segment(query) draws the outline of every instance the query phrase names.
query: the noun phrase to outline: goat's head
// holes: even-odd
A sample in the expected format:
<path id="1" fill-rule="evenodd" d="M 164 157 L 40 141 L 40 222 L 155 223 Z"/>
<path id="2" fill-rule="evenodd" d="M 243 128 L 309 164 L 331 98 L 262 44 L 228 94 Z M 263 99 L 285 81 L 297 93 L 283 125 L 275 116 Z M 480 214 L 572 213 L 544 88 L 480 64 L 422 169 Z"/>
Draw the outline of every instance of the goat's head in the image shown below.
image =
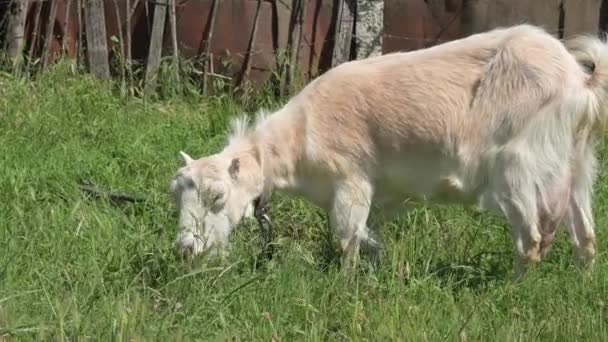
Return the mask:
<path id="1" fill-rule="evenodd" d="M 263 176 L 258 155 L 254 149 L 236 151 L 230 150 L 196 160 L 181 151 L 180 155 L 183 165 L 172 179 L 170 185 L 171 192 L 174 197 L 179 215 L 178 231 L 176 242 L 178 252 L 183 255 L 193 256 L 209 250 L 213 246 L 215 251 L 220 251 L 226 246 L 230 232 L 243 218 L 253 214 L 253 202 L 261 194 L 263 187 Z"/>

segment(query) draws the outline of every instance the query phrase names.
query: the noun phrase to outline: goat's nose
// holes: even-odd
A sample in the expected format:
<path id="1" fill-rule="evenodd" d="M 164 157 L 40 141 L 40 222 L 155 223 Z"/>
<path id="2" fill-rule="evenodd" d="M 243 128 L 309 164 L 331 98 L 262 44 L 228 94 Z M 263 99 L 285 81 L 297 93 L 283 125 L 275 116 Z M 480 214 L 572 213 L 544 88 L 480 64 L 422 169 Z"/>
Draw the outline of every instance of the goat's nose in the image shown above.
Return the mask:
<path id="1" fill-rule="evenodd" d="M 201 251 L 201 243 L 200 238 L 197 234 L 190 231 L 187 231 L 179 234 L 176 242 L 177 246 L 178 253 L 183 257 L 193 257 Z"/>

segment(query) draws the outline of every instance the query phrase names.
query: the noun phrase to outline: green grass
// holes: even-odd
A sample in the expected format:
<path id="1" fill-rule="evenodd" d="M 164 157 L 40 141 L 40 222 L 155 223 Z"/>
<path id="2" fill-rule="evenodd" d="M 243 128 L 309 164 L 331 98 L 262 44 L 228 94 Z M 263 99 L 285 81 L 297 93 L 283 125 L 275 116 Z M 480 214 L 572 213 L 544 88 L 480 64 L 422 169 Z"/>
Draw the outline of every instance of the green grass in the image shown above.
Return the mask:
<path id="1" fill-rule="evenodd" d="M 561 231 L 549 258 L 532 270 L 520 284 L 512 285 L 512 248 L 508 228 L 502 219 L 472 213 L 458 207 L 419 207 L 380 229 L 386 247 L 378 270 L 364 268 L 350 277 L 339 272 L 336 243 L 330 239 L 324 213 L 302 199 L 274 196 L 270 213 L 275 223 L 278 254 L 270 262 L 258 263 L 259 248 L 258 229 L 253 222 L 246 223 L 233 234 L 233 250 L 226 260 L 185 265 L 173 253 L 177 214 L 167 193 L 169 179 L 178 166 L 177 152 L 182 149 L 196 156 L 220 150 L 228 117 L 244 109 L 227 97 L 202 98 L 192 95 L 148 102 L 119 96 L 108 85 L 83 76 L 73 76 L 61 65 L 34 82 L 0 74 L 0 332 L 0 340 L 212 340 L 267 341 L 276 336 L 281 340 L 405 340 L 409 341 L 470 340 L 529 341 L 533 340 L 598 341 L 608 339 L 608 238 L 606 231 L 608 184 L 602 171 L 595 202 L 599 253 L 594 274 L 584 277 L 574 265 L 565 232 Z M 86 180 L 103 187 L 135 193 L 147 198 L 144 203 L 120 205 L 84 196 L 76 186 Z"/>

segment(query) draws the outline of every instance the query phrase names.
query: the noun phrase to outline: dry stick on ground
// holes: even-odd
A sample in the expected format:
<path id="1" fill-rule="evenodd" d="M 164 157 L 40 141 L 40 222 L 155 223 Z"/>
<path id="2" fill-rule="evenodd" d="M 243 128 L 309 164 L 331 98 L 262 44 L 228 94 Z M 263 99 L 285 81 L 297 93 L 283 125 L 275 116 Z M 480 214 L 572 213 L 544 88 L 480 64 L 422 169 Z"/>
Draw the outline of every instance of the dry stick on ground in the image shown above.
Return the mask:
<path id="1" fill-rule="evenodd" d="M 173 50 L 173 56 L 175 72 L 175 80 L 179 86 L 179 74 L 180 70 L 179 65 L 179 55 L 177 39 L 176 24 L 176 0 L 170 0 L 169 17 L 171 33 L 172 44 Z"/>
<path id="2" fill-rule="evenodd" d="M 155 3 L 154 11 L 153 24 L 146 70 L 145 81 L 145 91 L 146 95 L 150 95 L 155 89 L 158 70 L 160 65 L 162 49 L 162 44 L 165 25 L 166 13 L 168 0 L 160 0 Z"/>
<path id="3" fill-rule="evenodd" d="M 203 57 L 203 71 L 202 92 L 205 96 L 207 92 L 207 77 L 208 72 L 207 70 L 210 57 L 211 39 L 212 39 L 215 25 L 215 22 L 220 2 L 217 0 L 213 0 L 213 8 L 212 8 L 210 20 L 207 36 L 204 42 Z"/>
<path id="4" fill-rule="evenodd" d="M 34 3 L 36 7 L 36 11 L 34 19 L 34 27 L 32 33 L 33 33 L 31 37 L 30 38 L 30 47 L 28 53 L 29 60 L 28 65 L 28 69 L 31 68 L 32 58 L 33 60 L 33 55 L 38 37 L 40 33 L 39 30 L 41 11 L 43 4 L 42 2 L 37 2 L 39 3 L 34 2 Z"/>
<path id="5" fill-rule="evenodd" d="M 116 18 L 118 25 L 119 42 L 120 48 L 120 57 L 121 64 L 120 62 L 121 76 L 121 88 L 125 90 L 125 84 L 126 80 L 124 59 L 125 57 L 123 31 L 123 26 L 118 5 L 117 0 L 113 0 L 115 11 Z"/>
<path id="6" fill-rule="evenodd" d="M 67 48 L 68 32 L 68 28 L 70 11 L 72 0 L 68 0 L 66 6 L 65 10 L 64 21 L 62 29 L 62 46 L 61 51 L 65 54 L 67 54 Z"/>
<path id="7" fill-rule="evenodd" d="M 261 11 L 262 0 L 258 0 L 255 17 L 252 32 L 250 39 L 247 55 L 247 57 L 245 60 L 244 71 L 240 81 L 239 87 L 242 87 L 244 83 L 248 80 L 251 69 L 252 61 L 252 54 L 255 47 L 255 42 L 258 28 L 260 9 Z"/>
<path id="8" fill-rule="evenodd" d="M 14 6 L 14 10 L 10 15 L 8 25 L 6 38 L 7 42 L 7 52 L 9 56 L 13 61 L 13 69 L 17 69 L 20 65 L 23 59 L 23 51 L 25 39 L 25 28 L 27 13 L 29 2 L 28 0 L 13 0 L 10 6 Z"/>
<path id="9" fill-rule="evenodd" d="M 99 198 L 107 198 L 115 202 L 132 202 L 132 203 L 145 201 L 145 198 L 135 195 L 117 191 L 106 190 L 100 189 L 96 186 L 92 184 L 79 184 L 78 186 L 81 191 L 85 193 L 93 196 Z"/>
<path id="10" fill-rule="evenodd" d="M 58 1 L 53 1 L 50 6 L 51 6 L 46 29 L 46 35 L 44 41 L 44 46 L 42 56 L 42 66 L 44 70 L 47 66 L 51 47 L 54 33 L 54 29 L 57 10 L 58 5 Z"/>

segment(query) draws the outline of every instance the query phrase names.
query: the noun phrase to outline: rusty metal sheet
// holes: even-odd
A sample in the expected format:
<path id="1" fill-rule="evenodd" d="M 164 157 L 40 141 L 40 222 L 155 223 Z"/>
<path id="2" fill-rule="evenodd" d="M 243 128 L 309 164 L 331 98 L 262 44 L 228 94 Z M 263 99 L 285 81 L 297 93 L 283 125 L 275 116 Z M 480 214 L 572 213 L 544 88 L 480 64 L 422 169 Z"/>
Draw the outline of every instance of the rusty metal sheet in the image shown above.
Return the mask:
<path id="1" fill-rule="evenodd" d="M 440 43 L 462 37 L 462 29 L 461 29 L 463 1 L 459 0 L 436 0 L 432 1 L 416 0 L 385 0 L 384 7 L 384 28 L 382 53 L 414 50 L 431 46 Z"/>
<path id="2" fill-rule="evenodd" d="M 214 72 L 236 78 L 240 77 L 243 70 L 244 57 L 247 52 L 254 22 L 257 0 L 223 0 L 218 9 L 210 50 L 213 55 Z M 290 2 L 266 2 L 262 3 L 254 50 L 252 54 L 250 80 L 258 84 L 269 79 L 275 64 L 275 52 L 279 49 L 286 50 L 291 24 Z M 315 75 L 330 64 L 332 42 L 327 40 L 333 31 L 333 0 L 315 0 L 307 2 L 306 15 L 304 19 L 302 44 L 300 50 L 299 67 L 306 74 Z M 212 8 L 212 0 L 180 1 L 176 12 L 178 43 L 181 54 L 187 58 L 195 58 L 201 54 L 208 33 L 209 17 Z M 168 46 L 170 42 L 166 41 L 164 46 Z M 226 65 L 226 58 L 231 63 Z"/>
<path id="3" fill-rule="evenodd" d="M 301 71 L 309 78 L 313 78 L 331 67 L 331 61 L 334 42 L 335 20 L 336 3 L 332 0 L 308 0 L 303 26 L 303 35 L 299 66 Z"/>
<path id="4" fill-rule="evenodd" d="M 67 7 L 69 1 L 64 0 L 59 2 L 57 11 L 55 28 L 59 30 L 59 32 L 55 32 L 55 36 L 58 37 L 62 45 L 65 44 L 66 51 L 66 55 L 71 58 L 75 57 L 77 53 L 78 30 L 77 13 L 77 0 L 71 0 L 69 10 Z M 58 50 L 53 52 L 56 53 L 61 50 Z"/>
<path id="5" fill-rule="evenodd" d="M 75 0 L 73 0 L 69 12 L 66 12 L 68 0 L 57 0 L 57 8 L 53 29 L 51 45 L 49 51 L 49 62 L 54 62 L 60 55 L 65 40 L 66 55 L 73 58 L 76 54 L 77 28 L 76 23 L 69 20 L 72 15 L 76 15 L 76 11 Z M 33 52 L 34 59 L 41 57 L 43 47 L 50 14 L 50 2 L 42 3 L 30 3 L 26 25 L 26 30 L 29 41 L 26 45 L 26 51 L 30 51 L 28 49 L 31 44 L 35 44 Z M 40 29 L 40 35 L 36 36 L 33 33 L 33 20 L 36 13 L 36 7 L 42 5 L 43 7 L 40 13 L 39 25 Z"/>
<path id="6" fill-rule="evenodd" d="M 602 0 L 564 0 L 564 39 L 578 34 L 597 33 L 600 20 L 600 9 L 602 5 Z"/>
<path id="7" fill-rule="evenodd" d="M 294 0 L 284 0 L 280 1 L 275 1 L 274 3 L 276 14 L 276 25 L 277 29 L 276 38 L 276 44 L 279 49 L 285 49 L 288 43 L 290 33 L 291 21 L 291 11 L 293 4 Z"/>
<path id="8" fill-rule="evenodd" d="M 558 35 L 560 27 L 560 6 L 563 0 L 497 0 L 493 1 L 479 0 L 385 0 L 384 21 L 383 52 L 405 51 L 423 48 L 476 33 L 487 31 L 495 28 L 524 23 L 528 23 L 541 26 L 554 35 Z M 599 21 L 599 4 L 601 0 L 580 1 L 576 0 L 567 0 L 566 19 L 569 23 L 565 25 L 570 27 L 570 31 L 575 32 L 592 30 Z"/>
<path id="9" fill-rule="evenodd" d="M 53 40 L 51 44 L 50 55 L 50 60 L 53 61 L 60 55 L 65 39 L 66 56 L 70 58 L 75 58 L 78 45 L 79 31 L 77 0 L 57 0 L 57 11 L 55 21 L 53 27 Z M 27 30 L 28 42 L 25 50 L 28 51 L 30 44 L 35 44 L 33 52 L 33 57 L 40 57 L 48 21 L 50 6 L 50 2 L 35 2 L 30 5 L 28 12 L 27 25 Z M 119 28 L 123 28 L 123 38 L 126 38 L 126 0 L 104 1 L 104 12 L 106 23 L 108 46 L 110 53 L 113 49 L 120 52 L 120 47 L 113 37 L 119 37 Z M 140 51 L 147 48 L 149 41 L 144 35 L 135 33 L 133 28 L 142 20 L 145 20 L 144 6 L 140 3 L 132 18 L 132 44 L 134 55 L 137 55 L 136 51 Z M 37 12 L 36 8 L 39 4 L 43 5 L 40 15 L 39 23 L 41 34 L 37 36 L 33 35 L 34 18 Z M 120 23 L 116 18 L 116 6 L 118 6 L 120 17 Z M 68 2 L 70 6 L 69 11 L 66 12 Z M 84 15 L 82 18 L 84 26 Z"/>
<path id="10" fill-rule="evenodd" d="M 497 0 L 493 1 L 481 0 L 470 0 L 467 5 L 467 10 L 472 12 L 466 16 L 467 20 L 465 33 L 469 34 L 487 31 L 494 28 L 526 23 L 537 25 L 542 27 L 551 33 L 557 35 L 559 29 L 560 7 L 562 0 Z"/>
<path id="11" fill-rule="evenodd" d="M 112 57 L 121 50 L 121 44 L 120 39 L 121 33 L 123 37 L 122 50 L 126 51 L 127 40 L 126 37 L 127 31 L 126 22 L 127 17 L 126 0 L 112 0 L 110 1 L 104 1 L 104 11 L 108 51 Z M 133 2 L 131 1 L 131 7 Z M 140 4 L 138 7 L 142 7 Z"/>
<path id="12" fill-rule="evenodd" d="M 219 2 L 213 35 L 211 40 L 210 51 L 213 55 L 213 72 L 223 74 L 235 78 L 239 76 L 242 71 L 244 58 L 247 52 L 253 28 L 257 4 L 255 0 L 224 0 Z M 204 42 L 208 34 L 212 0 L 190 1 L 181 0 L 176 9 L 178 45 L 181 55 L 187 58 L 194 58 L 203 53 Z M 273 11 L 272 4 L 268 2 L 263 2 L 260 9 L 260 14 L 254 52 L 252 51 L 250 79 L 256 83 L 267 80 L 274 64 L 273 33 Z M 165 45 L 169 47 L 170 43 L 166 38 Z"/>

